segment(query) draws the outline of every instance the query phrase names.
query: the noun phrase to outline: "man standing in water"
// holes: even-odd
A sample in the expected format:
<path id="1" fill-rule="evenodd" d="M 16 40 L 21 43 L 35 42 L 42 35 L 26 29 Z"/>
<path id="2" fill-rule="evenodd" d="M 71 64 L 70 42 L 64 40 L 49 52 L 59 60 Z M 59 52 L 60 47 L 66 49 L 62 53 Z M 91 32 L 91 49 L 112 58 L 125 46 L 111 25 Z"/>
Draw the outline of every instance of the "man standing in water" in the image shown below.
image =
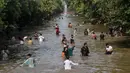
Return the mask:
<path id="1" fill-rule="evenodd" d="M 100 40 L 104 40 L 105 35 L 104 34 L 102 31 L 100 35 Z"/>
<path id="2" fill-rule="evenodd" d="M 81 48 L 81 52 L 82 56 L 88 56 L 90 52 L 89 53 L 89 49 L 86 42 L 85 44 L 84 42 L 84 46 Z"/>
<path id="3" fill-rule="evenodd" d="M 68 59 L 70 58 L 68 56 L 64 62 L 64 69 L 67 70 L 71 70 L 71 66 L 74 65 L 78 65 L 78 63 L 75 63 Z"/>

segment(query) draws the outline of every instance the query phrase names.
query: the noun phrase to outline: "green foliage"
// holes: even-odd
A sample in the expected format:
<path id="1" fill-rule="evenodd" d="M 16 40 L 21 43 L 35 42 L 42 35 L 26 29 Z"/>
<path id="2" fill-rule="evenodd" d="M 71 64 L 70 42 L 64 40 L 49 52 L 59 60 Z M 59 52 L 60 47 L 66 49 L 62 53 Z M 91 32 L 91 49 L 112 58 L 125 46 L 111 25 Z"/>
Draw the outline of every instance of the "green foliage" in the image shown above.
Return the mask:
<path id="1" fill-rule="evenodd" d="M 51 16 L 52 14 L 62 10 L 62 5 L 61 0 L 53 0 L 55 1 L 51 0 L 0 0 L 0 25 L 7 25 L 5 26 L 13 25 L 17 26 L 21 28 L 27 25 L 32 24 L 32 22 L 40 22 L 38 21 L 44 19 L 42 18 L 46 19 L 44 18 Z"/>
<path id="2" fill-rule="evenodd" d="M 73 9 L 78 13 L 83 15 L 87 18 L 89 19 L 87 20 L 96 20 L 96 23 L 100 22 L 102 24 L 106 23 L 107 24 L 119 26 L 119 25 L 123 25 L 124 27 L 128 27 L 130 24 L 129 25 L 130 19 L 130 0 L 68 0 L 68 4 L 71 9 Z"/>

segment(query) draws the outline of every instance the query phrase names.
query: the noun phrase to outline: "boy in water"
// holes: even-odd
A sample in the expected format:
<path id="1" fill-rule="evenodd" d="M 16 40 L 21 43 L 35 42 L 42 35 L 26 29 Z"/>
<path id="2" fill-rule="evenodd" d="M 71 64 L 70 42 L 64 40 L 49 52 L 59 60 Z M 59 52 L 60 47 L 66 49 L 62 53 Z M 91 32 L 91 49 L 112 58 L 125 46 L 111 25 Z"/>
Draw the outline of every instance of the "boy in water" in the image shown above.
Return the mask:
<path id="1" fill-rule="evenodd" d="M 68 59 L 70 58 L 68 56 L 64 62 L 64 66 L 65 70 L 71 70 L 71 66 L 74 65 L 78 65 L 78 63 L 75 63 Z"/>
<path id="2" fill-rule="evenodd" d="M 29 54 L 27 56 L 27 60 L 21 65 L 20 66 L 28 65 L 28 67 L 33 68 L 34 68 L 34 60 L 31 56 L 33 55 Z"/>

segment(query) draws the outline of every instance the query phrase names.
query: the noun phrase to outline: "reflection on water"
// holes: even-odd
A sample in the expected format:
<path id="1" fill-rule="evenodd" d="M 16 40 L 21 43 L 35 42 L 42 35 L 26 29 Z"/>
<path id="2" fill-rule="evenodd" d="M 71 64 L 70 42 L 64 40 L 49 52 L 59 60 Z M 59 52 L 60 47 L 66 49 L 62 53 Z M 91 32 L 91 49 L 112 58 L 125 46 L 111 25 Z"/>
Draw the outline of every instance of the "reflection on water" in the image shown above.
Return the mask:
<path id="1" fill-rule="evenodd" d="M 115 48 L 118 47 L 114 44 L 112 44 L 114 47 L 114 53 L 111 55 L 105 55 L 104 52 L 105 51 L 104 48 L 105 42 L 110 41 L 114 41 L 114 40 L 109 40 L 112 38 L 107 37 L 106 39 L 108 40 L 104 41 L 99 41 L 99 39 L 96 41 L 91 39 L 90 36 L 84 36 L 83 31 L 86 28 L 94 29 L 96 32 L 98 36 L 101 31 L 107 31 L 106 27 L 97 25 L 92 25 L 86 24 L 88 25 L 78 26 L 77 27 L 78 22 L 80 25 L 82 25 L 83 19 L 79 17 L 74 17 L 68 18 L 70 17 L 64 17 L 63 19 L 59 19 L 59 17 L 56 18 L 57 21 L 55 22 L 50 22 L 46 25 L 49 25 L 49 27 L 43 28 L 41 26 L 41 30 L 37 31 L 39 32 L 43 34 L 43 35 L 47 40 L 43 44 L 39 45 L 39 47 L 40 49 L 35 52 L 39 62 L 35 69 L 35 72 L 28 71 L 27 69 L 22 69 L 21 72 L 18 72 L 21 70 L 15 69 L 13 73 L 50 73 L 129 73 L 130 71 L 130 57 L 129 59 L 130 54 L 130 50 L 128 49 Z M 70 35 L 73 34 L 73 30 L 76 26 L 78 29 L 77 33 L 78 35 L 74 37 L 74 38 L 76 42 L 76 47 L 74 51 L 74 56 L 70 59 L 73 60 L 75 62 L 77 62 L 81 64 L 78 66 L 74 66 L 72 70 L 70 71 L 64 71 L 63 66 L 63 61 L 61 57 L 62 48 L 61 43 L 61 39 L 60 35 L 58 38 L 55 34 L 55 30 L 53 26 L 57 23 L 58 25 L 59 23 L 60 30 L 62 35 L 63 33 L 68 37 L 66 38 L 70 38 Z M 82 46 L 84 42 L 86 42 L 87 40 L 90 51 L 90 55 L 87 57 L 81 57 L 80 54 L 80 49 Z M 73 26 L 73 28 L 72 29 L 68 28 L 68 23 L 71 22 Z M 60 17 L 62 17 L 61 15 Z"/>

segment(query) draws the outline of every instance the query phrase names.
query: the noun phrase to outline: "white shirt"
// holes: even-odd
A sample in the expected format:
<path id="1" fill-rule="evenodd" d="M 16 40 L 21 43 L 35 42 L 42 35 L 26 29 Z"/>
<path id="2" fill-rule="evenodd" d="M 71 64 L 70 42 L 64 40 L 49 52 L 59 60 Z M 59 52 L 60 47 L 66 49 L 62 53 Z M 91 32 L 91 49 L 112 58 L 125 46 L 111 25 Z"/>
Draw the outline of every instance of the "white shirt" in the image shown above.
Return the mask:
<path id="1" fill-rule="evenodd" d="M 44 39 L 44 37 L 43 36 L 39 36 L 39 40 L 41 43 Z"/>
<path id="2" fill-rule="evenodd" d="M 71 65 L 78 65 L 78 63 L 73 63 L 73 62 L 69 60 L 65 60 L 64 62 L 64 66 L 65 70 L 71 70 Z"/>
<path id="3" fill-rule="evenodd" d="M 106 48 L 107 51 L 113 51 L 113 47 L 112 46 L 108 46 L 110 47 Z"/>
<path id="4" fill-rule="evenodd" d="M 20 44 L 23 45 L 25 43 L 21 40 L 20 39 Z"/>

